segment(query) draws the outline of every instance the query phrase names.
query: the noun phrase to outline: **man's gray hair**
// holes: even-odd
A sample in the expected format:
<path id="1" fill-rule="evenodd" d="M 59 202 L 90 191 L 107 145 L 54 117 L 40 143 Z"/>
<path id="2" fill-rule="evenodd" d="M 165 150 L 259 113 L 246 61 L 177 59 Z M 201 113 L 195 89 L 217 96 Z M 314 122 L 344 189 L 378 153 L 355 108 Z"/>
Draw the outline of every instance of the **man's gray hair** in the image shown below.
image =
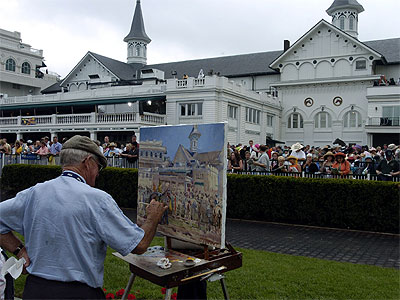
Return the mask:
<path id="1" fill-rule="evenodd" d="M 62 167 L 69 166 L 75 166 L 80 164 L 85 158 L 89 156 L 93 156 L 92 154 L 86 151 L 81 150 L 77 149 L 62 149 L 60 153 L 60 159 L 61 165 Z"/>

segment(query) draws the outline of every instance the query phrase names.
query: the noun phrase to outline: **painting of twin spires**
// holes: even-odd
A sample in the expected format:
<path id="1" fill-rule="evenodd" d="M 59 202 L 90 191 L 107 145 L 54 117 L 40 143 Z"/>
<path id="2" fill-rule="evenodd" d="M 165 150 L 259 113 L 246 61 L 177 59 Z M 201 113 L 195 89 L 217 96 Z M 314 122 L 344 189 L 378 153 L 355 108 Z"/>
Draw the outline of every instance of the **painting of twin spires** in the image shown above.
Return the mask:
<path id="1" fill-rule="evenodd" d="M 170 237 L 200 245 L 208 245 L 221 248 L 225 246 L 226 192 L 226 157 L 225 123 L 211 124 L 146 127 L 140 129 L 137 221 L 140 226 L 144 222 L 146 214 L 146 207 L 152 198 L 163 202 L 169 206 L 158 227 L 158 232 Z"/>

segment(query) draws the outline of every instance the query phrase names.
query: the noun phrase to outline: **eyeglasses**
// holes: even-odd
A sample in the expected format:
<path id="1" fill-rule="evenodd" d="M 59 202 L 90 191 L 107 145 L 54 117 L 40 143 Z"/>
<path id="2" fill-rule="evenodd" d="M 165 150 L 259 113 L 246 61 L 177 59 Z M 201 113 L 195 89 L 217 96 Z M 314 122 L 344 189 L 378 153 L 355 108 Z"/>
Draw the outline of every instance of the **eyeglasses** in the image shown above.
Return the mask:
<path id="1" fill-rule="evenodd" d="M 98 162 L 95 158 L 91 157 L 97 164 L 98 166 L 98 172 L 99 172 L 103 169 L 103 165 Z"/>
<path id="2" fill-rule="evenodd" d="M 98 166 L 98 172 L 100 172 L 103 168 L 103 167 L 93 156 L 89 156 L 85 159 L 91 159 L 89 158 L 93 159 L 93 160 Z"/>

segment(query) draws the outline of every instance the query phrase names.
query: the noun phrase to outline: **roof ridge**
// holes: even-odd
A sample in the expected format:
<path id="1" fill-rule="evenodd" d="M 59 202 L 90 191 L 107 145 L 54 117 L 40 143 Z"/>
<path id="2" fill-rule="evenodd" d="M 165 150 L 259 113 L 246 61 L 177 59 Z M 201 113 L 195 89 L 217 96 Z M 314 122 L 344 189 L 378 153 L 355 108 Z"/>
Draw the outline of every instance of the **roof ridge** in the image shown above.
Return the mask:
<path id="1" fill-rule="evenodd" d="M 261 54 L 272 53 L 277 52 L 275 53 L 283 52 L 283 50 L 274 50 L 272 51 L 264 51 L 260 52 L 246 53 L 234 55 L 220 56 L 209 57 L 197 59 L 192 59 L 177 61 L 150 64 L 149 66 L 164 64 L 175 63 L 179 63 L 186 62 L 190 61 L 190 62 L 206 60 L 214 59 L 229 58 L 235 57 L 252 55 Z"/>

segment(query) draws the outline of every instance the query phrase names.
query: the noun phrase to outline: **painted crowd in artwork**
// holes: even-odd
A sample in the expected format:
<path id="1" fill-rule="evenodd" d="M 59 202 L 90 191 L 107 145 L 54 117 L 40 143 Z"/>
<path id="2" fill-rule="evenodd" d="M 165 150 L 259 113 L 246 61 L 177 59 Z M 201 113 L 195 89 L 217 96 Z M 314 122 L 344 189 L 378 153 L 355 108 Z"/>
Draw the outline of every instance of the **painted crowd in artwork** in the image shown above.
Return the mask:
<path id="1" fill-rule="evenodd" d="M 202 244 L 219 247 L 224 244 L 225 236 L 226 193 L 225 130 L 225 123 L 211 124 L 149 127 L 140 129 L 140 151 L 138 189 L 138 224 L 142 224 L 145 220 L 146 208 L 152 198 L 166 203 L 168 207 L 157 230 L 167 236 L 197 244 Z"/>

